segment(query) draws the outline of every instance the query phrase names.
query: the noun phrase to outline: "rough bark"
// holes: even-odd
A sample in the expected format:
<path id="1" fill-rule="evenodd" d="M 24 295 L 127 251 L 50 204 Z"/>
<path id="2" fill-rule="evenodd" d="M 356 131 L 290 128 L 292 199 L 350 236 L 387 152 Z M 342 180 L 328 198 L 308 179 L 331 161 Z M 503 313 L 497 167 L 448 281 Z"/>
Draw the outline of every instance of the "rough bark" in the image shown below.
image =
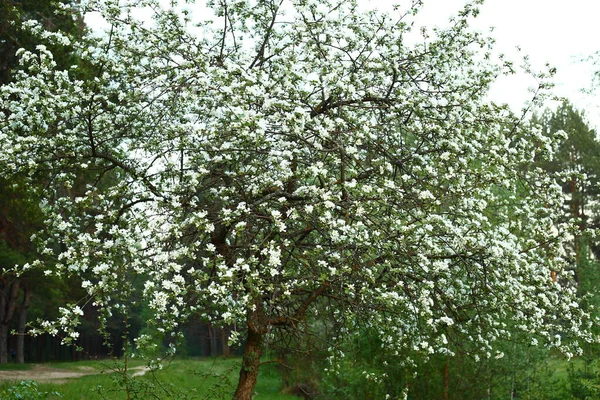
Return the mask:
<path id="1" fill-rule="evenodd" d="M 30 305 L 32 293 L 28 286 L 24 284 L 23 289 L 23 298 L 19 310 L 18 330 L 16 354 L 17 358 L 16 362 L 21 364 L 25 362 L 24 352 L 25 334 L 28 310 Z"/>
<path id="2" fill-rule="evenodd" d="M 247 321 L 248 330 L 240 373 L 237 387 L 232 400 L 251 400 L 253 396 L 261 361 L 263 341 L 264 337 L 267 332 L 267 323 L 261 303 L 258 300 L 255 304 L 255 309 L 248 312 L 248 323 Z"/>

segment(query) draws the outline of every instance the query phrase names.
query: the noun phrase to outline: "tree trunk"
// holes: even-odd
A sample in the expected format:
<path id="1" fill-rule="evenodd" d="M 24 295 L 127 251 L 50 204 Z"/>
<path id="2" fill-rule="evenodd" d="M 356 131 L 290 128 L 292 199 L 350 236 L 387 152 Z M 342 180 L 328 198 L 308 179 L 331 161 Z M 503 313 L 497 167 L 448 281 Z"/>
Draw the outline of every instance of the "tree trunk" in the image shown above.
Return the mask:
<path id="1" fill-rule="evenodd" d="M 19 280 L 14 280 L 9 282 L 5 279 L 2 280 L 3 285 L 3 289 L 0 295 L 0 364 L 6 364 L 8 361 L 8 341 L 9 325 L 14 313 L 18 299 L 19 289 Z"/>
<path id="2" fill-rule="evenodd" d="M 17 362 L 21 364 L 25 362 L 24 352 L 25 348 L 24 344 L 25 340 L 25 331 L 27 319 L 28 309 L 30 305 L 31 297 L 32 293 L 28 286 L 24 284 L 23 289 L 23 298 L 20 306 L 19 313 L 17 344 L 17 348 L 16 352 Z"/>
<path id="3" fill-rule="evenodd" d="M 253 396 L 255 387 L 257 380 L 260 363 L 260 359 L 262 354 L 262 347 L 263 335 L 257 332 L 253 332 L 249 331 L 243 357 L 242 366 L 240 370 L 238 385 L 233 398 L 235 400 L 251 400 Z"/>
<path id="4" fill-rule="evenodd" d="M 572 178 L 570 183 L 571 189 L 571 214 L 572 218 L 576 219 L 580 217 L 579 206 L 579 196 L 576 179 Z M 576 258 L 576 281 L 579 282 L 578 275 L 580 263 L 580 235 L 575 233 L 574 242 L 574 246 Z M 581 230 L 581 224 L 579 224 Z"/>
<path id="5" fill-rule="evenodd" d="M 8 324 L 6 323 L 0 323 L 0 364 L 4 364 L 8 363 L 8 331 L 9 333 Z"/>
<path id="6" fill-rule="evenodd" d="M 232 400 L 251 400 L 254 394 L 254 390 L 257 380 L 259 369 L 261 362 L 263 340 L 267 330 L 267 325 L 262 304 L 259 300 L 255 302 L 255 311 L 249 310 L 248 315 L 248 323 L 247 321 L 248 330 L 238 384 Z"/>
<path id="7" fill-rule="evenodd" d="M 226 326 L 221 329 L 222 349 L 222 355 L 225 357 L 230 355 L 230 348 L 228 343 L 229 335 L 229 328 L 230 327 Z"/>
<path id="8" fill-rule="evenodd" d="M 216 332 L 215 327 L 211 324 L 213 323 L 208 323 L 208 330 L 210 346 L 210 356 L 215 358 L 218 354 L 217 353 L 217 343 Z"/>

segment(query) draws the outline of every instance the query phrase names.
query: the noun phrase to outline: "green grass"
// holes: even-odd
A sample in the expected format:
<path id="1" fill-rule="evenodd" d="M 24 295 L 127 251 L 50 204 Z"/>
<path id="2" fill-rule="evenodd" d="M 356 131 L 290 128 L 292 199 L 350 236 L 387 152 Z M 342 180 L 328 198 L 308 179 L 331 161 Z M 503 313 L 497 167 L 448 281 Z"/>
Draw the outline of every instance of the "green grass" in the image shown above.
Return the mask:
<path id="1" fill-rule="evenodd" d="M 23 364 L 9 363 L 7 364 L 0 364 L 0 371 L 13 371 L 30 370 L 32 366 L 30 365 L 32 364 Z"/>
<path id="2" fill-rule="evenodd" d="M 566 358 L 552 357 L 548 358 L 548 365 L 552 372 L 552 377 L 556 379 L 561 379 L 568 380 L 568 372 L 569 366 L 573 366 L 576 368 L 583 368 L 585 362 L 581 359 L 576 358 L 569 360 L 564 359 Z"/>
<path id="3" fill-rule="evenodd" d="M 240 358 L 193 358 L 191 359 L 177 359 L 165 365 L 163 369 L 154 373 L 147 373 L 141 377 L 133 378 L 132 386 L 139 394 L 132 399 L 189 400 L 206 400 L 230 399 L 235 389 L 241 362 Z M 105 360 L 101 361 L 64 362 L 44 364 L 50 368 L 68 371 L 79 371 L 93 374 L 77 378 L 68 379 L 63 383 L 38 383 L 39 392 L 60 392 L 63 400 L 119 400 L 127 398 L 121 382 L 123 376 L 114 372 L 115 368 L 124 366 L 119 361 Z M 281 394 L 282 383 L 275 364 L 264 364 L 261 369 L 255 392 L 257 400 L 298 400 L 295 396 Z M 569 367 L 582 368 L 584 363 L 582 359 L 574 359 L 568 362 L 565 358 L 551 356 L 547 359 L 544 369 L 540 370 L 542 380 L 557 387 L 567 385 Z M 31 364 L 20 365 L 16 364 L 0 365 L 0 371 L 25 370 L 33 368 Z M 0 381 L 0 398 L 1 393 L 19 382 Z M 144 367 L 143 361 L 133 359 L 128 364 L 128 368 Z M 57 396 L 50 396 L 47 400 L 57 400 Z M 98 387 L 102 387 L 103 397 L 98 391 Z"/>
<path id="4" fill-rule="evenodd" d="M 157 398 L 162 400 L 177 399 L 231 399 L 239 374 L 240 358 L 204 358 L 199 359 L 174 360 L 161 370 L 154 373 L 149 372 L 141 377 L 135 377 L 132 384 L 134 389 L 138 390 L 139 396 L 134 398 L 146 399 Z M 126 395 L 119 383 L 123 376 L 113 372 L 115 365 L 114 361 L 86 361 L 82 362 L 60 363 L 46 364 L 50 367 L 71 371 L 85 370 L 95 374 L 67 380 L 60 384 L 38 383 L 39 392 L 61 392 L 63 400 L 75 400 L 126 399 Z M 274 366 L 266 363 L 261 370 L 255 391 L 257 400 L 296 399 L 297 397 L 281 394 L 281 380 Z M 0 382 L 0 393 L 19 382 Z M 144 365 L 142 361 L 134 360 L 128 367 L 139 367 Z M 104 393 L 104 398 L 98 391 L 99 386 Z M 48 398 L 53 400 L 57 398 L 52 396 Z M 95 369 L 91 372 L 90 367 Z"/>

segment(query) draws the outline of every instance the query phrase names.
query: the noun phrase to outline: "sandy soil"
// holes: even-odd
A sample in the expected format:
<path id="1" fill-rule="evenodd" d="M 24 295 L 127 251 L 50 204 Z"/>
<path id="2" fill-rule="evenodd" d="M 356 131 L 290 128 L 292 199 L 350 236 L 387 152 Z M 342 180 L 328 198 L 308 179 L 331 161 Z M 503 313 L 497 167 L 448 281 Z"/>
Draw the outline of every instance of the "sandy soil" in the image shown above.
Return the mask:
<path id="1" fill-rule="evenodd" d="M 48 383 L 65 383 L 67 380 L 77 378 L 88 375 L 92 375 L 102 373 L 98 370 L 88 366 L 84 366 L 80 367 L 76 370 L 57 369 L 46 365 L 34 365 L 31 369 L 27 370 L 4 371 L 0 371 L 0 380 L 12 380 L 16 381 L 27 380 L 31 380 Z M 137 371 L 132 376 L 140 376 L 145 374 L 147 370 L 145 367 L 130 368 Z"/>

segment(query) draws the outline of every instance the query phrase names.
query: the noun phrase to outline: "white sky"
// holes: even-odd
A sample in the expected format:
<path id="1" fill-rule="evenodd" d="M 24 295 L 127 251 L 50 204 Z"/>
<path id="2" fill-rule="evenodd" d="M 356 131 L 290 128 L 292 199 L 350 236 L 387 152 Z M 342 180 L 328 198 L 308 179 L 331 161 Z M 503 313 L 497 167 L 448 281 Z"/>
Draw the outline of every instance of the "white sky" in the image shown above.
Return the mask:
<path id="1" fill-rule="evenodd" d="M 590 63 L 579 61 L 600 50 L 600 0 L 487 0 L 473 26 L 479 30 L 486 31 L 489 26 L 496 27 L 492 35 L 497 39 L 497 49 L 507 54 L 517 56 L 516 46 L 520 46 L 523 55 L 527 53 L 533 66 L 543 67 L 546 62 L 557 68 L 554 91 L 557 95 L 566 97 L 580 109 L 585 111 L 591 126 L 600 128 L 600 88 L 592 95 L 582 93 L 582 89 L 590 89 L 593 68 Z M 509 103 L 514 109 L 519 109 L 528 97 L 527 88 L 535 82 L 523 76 L 502 80 L 494 86 L 491 96 L 496 101 Z M 422 16 L 423 20 L 442 24 L 464 4 L 466 0 L 424 0 L 425 6 Z M 386 0 L 373 0 L 385 4 Z"/>
<path id="2" fill-rule="evenodd" d="M 580 109 L 585 111 L 591 126 L 600 128 L 600 88 L 593 95 L 581 93 L 583 89 L 589 89 L 591 85 L 593 66 L 580 60 L 600 50 L 600 0 L 486 0 L 479 16 L 471 26 L 486 33 L 489 27 L 496 27 L 492 35 L 497 39 L 497 50 L 511 56 L 515 61 L 519 61 L 523 55 L 528 55 L 534 67 L 542 68 L 547 63 L 557 68 L 555 94 L 566 97 Z M 531 78 L 524 75 L 501 79 L 493 88 L 491 97 L 494 101 L 507 103 L 517 111 L 521 108 L 525 101 L 531 97 L 527 90 L 536 83 Z M 430 27 L 446 25 L 449 17 L 462 8 L 466 0 L 424 0 L 425 6 L 418 19 L 418 24 Z M 370 7 L 386 9 L 393 3 L 407 4 L 410 0 L 362 0 Z M 205 4 L 205 0 L 196 0 L 197 6 Z M 99 22 L 87 20 L 93 26 Z M 521 48 L 521 53 L 516 52 L 517 45 Z"/>

